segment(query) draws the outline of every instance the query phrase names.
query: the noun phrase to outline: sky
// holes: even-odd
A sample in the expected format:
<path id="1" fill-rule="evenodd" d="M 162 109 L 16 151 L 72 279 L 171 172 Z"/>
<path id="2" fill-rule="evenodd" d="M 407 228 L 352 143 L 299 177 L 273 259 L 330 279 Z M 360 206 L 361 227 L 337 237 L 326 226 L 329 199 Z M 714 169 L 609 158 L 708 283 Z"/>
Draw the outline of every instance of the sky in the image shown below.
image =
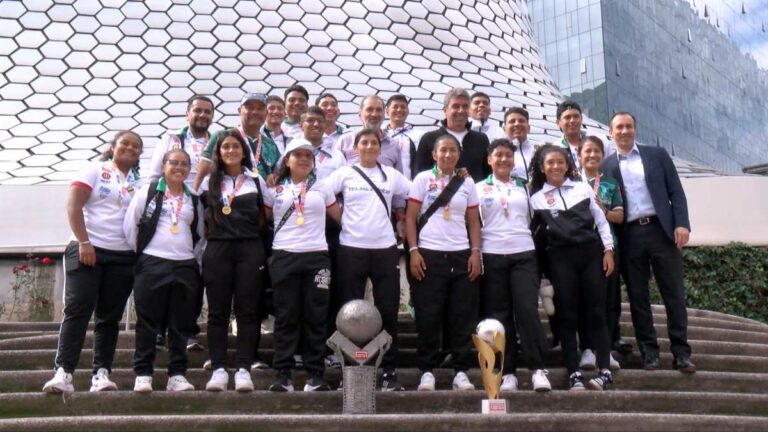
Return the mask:
<path id="1" fill-rule="evenodd" d="M 730 30 L 731 40 L 739 46 L 742 52 L 751 54 L 761 68 L 768 71 L 768 0 L 687 0 L 702 19 L 707 19 L 712 25 L 720 24 L 719 30 L 727 35 Z M 704 18 L 705 4 L 709 18 Z M 762 31 L 765 26 L 766 31 Z"/>

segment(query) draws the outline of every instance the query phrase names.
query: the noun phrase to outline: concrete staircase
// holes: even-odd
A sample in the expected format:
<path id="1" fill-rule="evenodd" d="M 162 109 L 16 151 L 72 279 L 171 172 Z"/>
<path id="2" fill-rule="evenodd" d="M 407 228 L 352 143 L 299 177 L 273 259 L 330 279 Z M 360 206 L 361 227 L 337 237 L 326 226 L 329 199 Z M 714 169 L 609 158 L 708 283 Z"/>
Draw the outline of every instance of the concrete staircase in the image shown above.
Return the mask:
<path id="1" fill-rule="evenodd" d="M 556 350 L 546 358 L 554 391 L 545 395 L 531 392 L 530 372 L 522 367 L 518 372 L 521 390 L 506 396 L 510 414 L 498 416 L 478 415 L 484 392 L 451 392 L 452 370 L 436 370 L 438 391 L 424 394 L 414 391 L 420 377 L 416 364 L 414 324 L 408 316 L 401 316 L 401 359 L 400 380 L 410 392 L 377 394 L 377 416 L 341 416 L 341 392 L 276 394 L 265 391 L 275 376 L 272 370 L 251 372 L 257 391 L 244 395 L 231 391 L 216 395 L 202 391 L 172 394 L 157 390 L 148 396 L 132 393 L 134 376 L 131 367 L 134 337 L 131 331 L 121 333 L 112 377 L 122 391 L 98 394 L 88 394 L 92 337 L 89 333 L 74 384 L 78 392 L 61 397 L 40 393 L 41 385 L 51 377 L 57 339 L 58 323 L 0 323 L 0 431 L 103 431 L 189 431 L 247 431 L 260 430 L 293 431 L 336 430 L 364 431 L 407 430 L 431 431 L 514 430 L 539 431 L 724 431 L 768 431 L 768 325 L 742 318 L 707 311 L 689 310 L 689 336 L 698 372 L 691 377 L 671 370 L 671 355 L 662 353 L 662 370 L 650 372 L 642 370 L 638 352 L 620 358 L 622 370 L 614 373 L 615 384 L 608 392 L 565 392 L 567 378 Z M 190 353 L 189 380 L 198 388 L 203 388 L 211 372 L 201 369 L 206 353 Z M 664 308 L 653 307 L 663 353 L 668 353 Z M 167 352 L 158 353 L 154 386 L 164 390 Z M 271 361 L 272 335 L 263 335 L 262 356 Z M 622 320 L 622 331 L 629 341 L 632 331 L 626 304 Z M 328 370 L 326 375 L 331 385 L 338 385 L 340 370 Z M 468 373 L 478 389 L 482 389 L 479 369 Z M 299 389 L 304 381 L 304 373 L 294 373 L 294 383 Z"/>

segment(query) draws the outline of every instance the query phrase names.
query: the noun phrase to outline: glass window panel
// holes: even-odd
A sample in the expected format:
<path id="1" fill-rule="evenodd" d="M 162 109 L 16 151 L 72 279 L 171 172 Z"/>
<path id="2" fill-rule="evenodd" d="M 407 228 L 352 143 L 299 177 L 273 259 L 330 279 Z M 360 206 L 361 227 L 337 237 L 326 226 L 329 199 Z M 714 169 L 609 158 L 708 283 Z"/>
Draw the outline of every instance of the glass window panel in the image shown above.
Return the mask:
<path id="1" fill-rule="evenodd" d="M 557 45 L 557 54 L 558 64 L 561 65 L 568 62 L 568 44 L 566 39 L 557 42 L 556 47 Z"/>
<path id="2" fill-rule="evenodd" d="M 584 32 L 588 31 L 593 28 L 592 24 L 589 21 L 589 7 L 582 7 L 577 12 L 580 32 Z M 595 26 L 599 25 L 596 22 Z"/>
<path id="3" fill-rule="evenodd" d="M 548 19 L 544 21 L 545 29 L 544 37 L 545 43 L 551 43 L 556 40 L 555 19 Z"/>
<path id="4" fill-rule="evenodd" d="M 591 41 L 591 53 L 594 54 L 602 53 L 604 51 L 603 46 L 602 28 L 595 28 L 589 33 L 591 33 L 590 37 Z"/>
<path id="5" fill-rule="evenodd" d="M 579 46 L 579 37 L 571 37 L 567 39 L 569 61 L 573 62 L 574 61 L 578 61 L 581 57 Z"/>
<path id="6" fill-rule="evenodd" d="M 592 27 L 596 27 L 602 25 L 601 12 L 601 7 L 600 2 L 590 5 L 590 22 Z"/>
<path id="7" fill-rule="evenodd" d="M 578 36 L 581 56 L 584 57 L 588 56 L 592 54 L 592 47 L 590 39 L 590 32 L 586 32 L 582 33 Z"/>
<path id="8" fill-rule="evenodd" d="M 560 15 L 555 18 L 556 35 L 557 41 L 565 38 L 568 36 L 566 22 L 565 15 Z"/>

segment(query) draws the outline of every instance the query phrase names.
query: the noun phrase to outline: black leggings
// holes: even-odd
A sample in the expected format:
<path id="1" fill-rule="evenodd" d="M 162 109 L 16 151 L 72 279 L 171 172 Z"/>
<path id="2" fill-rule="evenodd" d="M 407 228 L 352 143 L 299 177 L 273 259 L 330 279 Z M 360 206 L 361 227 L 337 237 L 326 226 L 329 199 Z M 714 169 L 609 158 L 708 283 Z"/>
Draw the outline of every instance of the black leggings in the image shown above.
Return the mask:
<path id="1" fill-rule="evenodd" d="M 584 321 L 584 327 L 592 348 L 596 351 L 598 368 L 603 369 L 609 368 L 609 343 L 606 322 L 606 282 L 602 266 L 603 251 L 601 244 L 596 242 L 588 245 L 578 246 L 550 246 L 549 253 L 551 281 L 554 287 L 558 326 L 562 347 L 564 364 L 569 374 L 579 370 L 579 361 L 577 351 L 577 333 L 580 320 Z"/>
<path id="2" fill-rule="evenodd" d="M 238 328 L 235 364 L 236 368 L 250 369 L 254 354 L 260 335 L 260 323 L 258 317 L 260 295 L 262 291 L 263 275 L 266 266 L 264 249 L 260 239 L 231 240 L 230 241 L 216 240 L 209 241 L 203 256 L 203 275 L 208 303 L 208 344 L 213 370 L 227 367 L 227 333 L 233 302 Z"/>

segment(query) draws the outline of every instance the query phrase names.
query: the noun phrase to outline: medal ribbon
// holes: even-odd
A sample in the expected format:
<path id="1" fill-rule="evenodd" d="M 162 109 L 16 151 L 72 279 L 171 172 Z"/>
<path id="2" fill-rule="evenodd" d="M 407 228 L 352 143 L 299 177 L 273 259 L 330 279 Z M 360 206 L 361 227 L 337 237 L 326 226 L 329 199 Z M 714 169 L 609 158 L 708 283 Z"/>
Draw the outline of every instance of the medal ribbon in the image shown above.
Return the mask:
<path id="1" fill-rule="evenodd" d="M 260 159 L 262 148 L 262 141 L 260 133 L 255 139 L 257 143 L 255 152 L 254 157 L 254 161 L 257 166 L 261 163 Z M 253 141 L 245 132 L 241 126 L 237 128 L 246 143 L 250 143 Z M 256 167 L 253 168 L 256 169 Z"/>
<path id="2" fill-rule="evenodd" d="M 174 226 L 178 225 L 178 221 L 181 217 L 183 206 L 184 196 L 184 192 L 174 197 L 168 190 L 164 196 L 164 200 L 169 201 L 171 205 L 176 207 L 170 212 L 171 224 Z"/>
<path id="3" fill-rule="evenodd" d="M 502 209 L 505 216 L 507 216 L 508 212 L 508 205 L 509 203 L 507 199 L 511 194 L 512 188 L 505 184 L 507 192 L 506 197 L 505 197 L 503 192 L 497 183 L 494 182 L 493 174 L 490 174 L 486 179 L 486 183 L 494 186 L 495 189 L 499 196 L 499 201 Z"/>
<path id="4" fill-rule="evenodd" d="M 294 186 L 291 181 L 289 177 L 284 184 L 289 185 L 293 196 L 293 202 L 297 218 L 303 218 L 305 200 L 307 191 L 311 187 L 314 182 L 313 178 L 309 178 L 309 183 L 307 179 L 306 179 L 299 184 Z M 298 197 L 295 190 L 296 186 L 300 186 L 300 191 Z"/>
<path id="5" fill-rule="evenodd" d="M 230 206 L 230 204 L 233 200 L 235 198 L 236 194 L 243 185 L 246 179 L 246 176 L 242 174 L 239 174 L 236 180 L 232 190 L 231 194 L 225 194 L 226 186 L 225 182 L 222 182 L 221 186 L 222 198 L 223 203 L 225 207 Z"/>
<path id="6" fill-rule="evenodd" d="M 438 189 L 438 196 L 444 190 L 447 185 L 446 176 L 449 180 L 455 173 L 455 169 L 453 173 L 444 175 L 438 170 L 437 165 L 433 165 L 432 172 L 437 181 Z M 448 214 L 450 209 L 449 208 L 450 202 L 443 207 L 443 211 L 444 215 Z M 435 184 L 435 180 L 430 179 L 430 184 Z"/>
<path id="7" fill-rule="evenodd" d="M 114 162 L 112 162 L 112 167 L 111 171 L 115 173 L 117 177 L 118 181 L 120 187 L 118 191 L 118 201 L 121 207 L 126 193 L 130 199 L 130 192 L 128 184 L 128 178 L 130 175 L 130 169 L 128 174 L 124 176 Z"/>

